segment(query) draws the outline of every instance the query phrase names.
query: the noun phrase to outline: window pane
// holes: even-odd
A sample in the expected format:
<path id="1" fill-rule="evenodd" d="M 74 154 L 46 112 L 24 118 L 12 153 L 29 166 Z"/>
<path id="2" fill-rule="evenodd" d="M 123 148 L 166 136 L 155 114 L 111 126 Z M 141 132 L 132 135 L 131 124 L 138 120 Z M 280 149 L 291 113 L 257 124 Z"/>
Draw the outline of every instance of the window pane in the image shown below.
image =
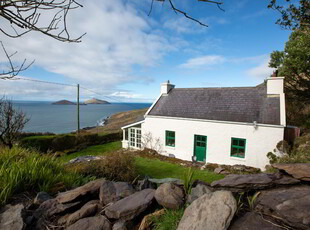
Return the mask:
<path id="1" fill-rule="evenodd" d="M 240 138 L 239 142 L 239 146 L 244 147 L 245 145 L 245 140 L 241 140 Z"/>
<path id="2" fill-rule="evenodd" d="M 233 139 L 232 144 L 236 146 L 238 145 L 238 140 L 237 139 Z"/>

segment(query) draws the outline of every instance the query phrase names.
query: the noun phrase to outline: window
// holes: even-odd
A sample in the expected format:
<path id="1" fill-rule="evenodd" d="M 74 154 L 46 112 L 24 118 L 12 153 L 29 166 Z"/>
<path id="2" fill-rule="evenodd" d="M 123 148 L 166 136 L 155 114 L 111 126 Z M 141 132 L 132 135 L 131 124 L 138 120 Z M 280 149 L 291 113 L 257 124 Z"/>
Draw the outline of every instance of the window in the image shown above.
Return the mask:
<path id="1" fill-rule="evenodd" d="M 130 146 L 135 147 L 135 142 L 136 138 L 135 133 L 135 129 L 130 129 Z"/>
<path id="2" fill-rule="evenodd" d="M 136 135 L 137 139 L 137 144 L 136 142 L 137 146 L 135 147 L 140 148 L 141 148 L 141 130 L 140 129 L 136 129 L 136 131 L 137 137 Z"/>
<path id="3" fill-rule="evenodd" d="M 234 138 L 232 138 L 231 141 L 231 155 L 232 157 L 245 158 L 245 151 L 246 143 L 246 139 Z"/>
<path id="4" fill-rule="evenodd" d="M 176 147 L 175 146 L 175 132 L 173 131 L 166 131 L 166 146 Z"/>

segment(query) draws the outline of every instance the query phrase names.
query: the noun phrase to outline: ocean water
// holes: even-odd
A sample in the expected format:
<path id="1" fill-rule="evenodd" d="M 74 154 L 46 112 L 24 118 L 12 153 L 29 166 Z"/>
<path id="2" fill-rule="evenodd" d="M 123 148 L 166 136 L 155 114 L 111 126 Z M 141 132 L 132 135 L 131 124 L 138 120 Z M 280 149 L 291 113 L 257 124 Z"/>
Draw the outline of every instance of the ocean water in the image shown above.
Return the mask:
<path id="1" fill-rule="evenodd" d="M 60 133 L 67 133 L 77 129 L 77 109 L 75 105 L 52 105 L 52 102 L 44 102 L 18 101 L 14 101 L 13 104 L 16 108 L 20 109 L 26 113 L 30 120 L 25 126 L 24 131 L 27 132 L 51 132 L 59 134 Z M 148 103 L 111 103 L 113 104 L 91 105 L 80 105 L 80 128 L 96 126 L 98 122 L 105 118 L 114 114 L 120 112 L 144 108 L 150 107 L 152 105 Z"/>

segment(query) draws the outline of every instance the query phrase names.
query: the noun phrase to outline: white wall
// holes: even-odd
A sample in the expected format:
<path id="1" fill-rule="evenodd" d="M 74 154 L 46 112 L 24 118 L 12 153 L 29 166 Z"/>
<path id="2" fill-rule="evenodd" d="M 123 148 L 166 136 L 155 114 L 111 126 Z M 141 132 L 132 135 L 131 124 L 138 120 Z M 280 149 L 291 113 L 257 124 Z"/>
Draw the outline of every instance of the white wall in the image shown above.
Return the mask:
<path id="1" fill-rule="evenodd" d="M 269 161 L 266 155 L 269 151 L 273 151 L 279 141 L 283 140 L 284 131 L 284 127 L 267 127 L 258 125 L 257 129 L 254 128 L 252 124 L 233 124 L 204 121 L 199 121 L 184 119 L 160 118 L 156 117 L 146 116 L 145 121 L 142 125 L 142 136 L 146 133 L 151 132 L 154 138 L 160 138 L 163 148 L 162 154 L 167 155 L 172 154 L 176 157 L 185 160 L 191 161 L 194 151 L 194 135 L 203 135 L 207 136 L 207 146 L 206 161 L 210 163 L 226 164 L 230 165 L 241 164 L 260 168 L 264 171 L 265 166 Z M 231 146 L 231 137 L 242 138 L 246 139 L 245 159 L 230 157 Z M 165 146 L 165 130 L 175 131 L 176 140 L 175 147 L 169 147 Z"/>

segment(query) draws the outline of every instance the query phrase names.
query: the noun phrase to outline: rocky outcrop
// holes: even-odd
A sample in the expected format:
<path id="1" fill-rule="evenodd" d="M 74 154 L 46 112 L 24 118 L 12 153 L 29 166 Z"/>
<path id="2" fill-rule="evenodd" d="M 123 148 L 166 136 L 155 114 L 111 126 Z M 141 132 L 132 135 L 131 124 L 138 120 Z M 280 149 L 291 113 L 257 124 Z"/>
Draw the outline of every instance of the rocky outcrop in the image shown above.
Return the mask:
<path id="1" fill-rule="evenodd" d="M 157 202 L 161 205 L 166 208 L 174 209 L 178 209 L 182 207 L 184 203 L 185 194 L 182 188 L 172 183 L 165 183 L 161 185 L 157 189 L 155 193 L 155 198 Z"/>
<path id="2" fill-rule="evenodd" d="M 239 192 L 255 190 L 260 190 L 275 187 L 279 185 L 292 185 L 300 183 L 300 181 L 294 178 L 283 175 L 279 173 L 274 174 L 259 173 L 261 174 L 250 174 L 240 175 L 234 174 L 226 176 L 224 179 L 216 181 L 211 184 L 212 187 L 218 189 L 231 190 L 229 191 Z"/>
<path id="3" fill-rule="evenodd" d="M 98 205 L 99 204 L 95 204 L 91 201 L 92 202 L 87 203 L 80 209 L 68 216 L 66 223 L 67 227 L 68 226 L 74 223 L 83 218 L 93 216 L 97 213 Z"/>
<path id="4" fill-rule="evenodd" d="M 205 194 L 211 193 L 211 190 L 208 188 L 209 187 L 203 184 L 198 184 L 197 186 L 191 189 L 191 194 L 188 195 L 187 199 L 187 203 L 191 204 L 192 202 Z"/>
<path id="5" fill-rule="evenodd" d="M 296 163 L 292 164 L 273 164 L 272 167 L 273 167 L 282 171 L 283 171 L 297 179 L 304 181 L 310 181 L 310 163 Z"/>
<path id="6" fill-rule="evenodd" d="M 14 206 L 8 205 L 6 206 L 0 211 L 4 211 L 0 214 L 0 229 L 3 230 L 23 230 L 25 226 L 22 215 L 22 213 L 24 209 L 24 205 L 20 204 Z"/>
<path id="7" fill-rule="evenodd" d="M 301 229 L 310 229 L 310 186 L 296 186 L 288 188 L 279 188 L 261 192 L 256 201 L 256 205 L 255 209 L 263 214 L 268 215 L 275 217 L 279 220 L 288 225 L 294 228 Z"/>
<path id="8" fill-rule="evenodd" d="M 86 197 L 87 199 L 91 199 L 93 197 L 98 197 L 101 184 L 106 180 L 104 179 L 97 179 L 99 180 L 95 180 L 88 183 L 83 186 L 77 188 L 66 192 L 60 193 L 56 198 L 57 201 L 62 204 L 72 202 L 79 199 L 79 200 Z"/>
<path id="9" fill-rule="evenodd" d="M 233 222 L 229 228 L 229 230 L 283 230 L 283 228 L 276 223 L 277 222 L 265 216 L 256 213 L 254 212 L 247 212 L 245 215 Z"/>
<path id="10" fill-rule="evenodd" d="M 100 192 L 99 196 L 100 200 L 103 205 L 106 205 L 110 203 L 113 203 L 119 200 L 135 193 L 135 191 L 131 185 L 125 182 L 115 182 L 107 181 L 107 180 L 103 182 L 100 187 Z"/>
<path id="11" fill-rule="evenodd" d="M 74 224 L 68 227 L 66 230 L 107 230 L 111 230 L 112 228 L 110 221 L 105 217 L 101 215 L 94 217 L 90 217 L 81 219 Z"/>
<path id="12" fill-rule="evenodd" d="M 105 215 L 109 218 L 116 219 L 130 220 L 137 216 L 142 212 L 149 206 L 150 206 L 154 198 L 154 196 L 155 190 L 151 189 L 146 189 L 139 192 L 137 192 L 107 207 L 105 211 Z"/>
<path id="13" fill-rule="evenodd" d="M 183 216 L 178 226 L 177 230 L 203 230 L 207 229 L 218 230 L 226 230 L 229 226 L 232 219 L 237 209 L 237 205 L 236 201 L 231 192 L 227 191 L 218 191 L 206 194 L 199 198 L 194 201 L 191 205 L 186 208 Z"/>

